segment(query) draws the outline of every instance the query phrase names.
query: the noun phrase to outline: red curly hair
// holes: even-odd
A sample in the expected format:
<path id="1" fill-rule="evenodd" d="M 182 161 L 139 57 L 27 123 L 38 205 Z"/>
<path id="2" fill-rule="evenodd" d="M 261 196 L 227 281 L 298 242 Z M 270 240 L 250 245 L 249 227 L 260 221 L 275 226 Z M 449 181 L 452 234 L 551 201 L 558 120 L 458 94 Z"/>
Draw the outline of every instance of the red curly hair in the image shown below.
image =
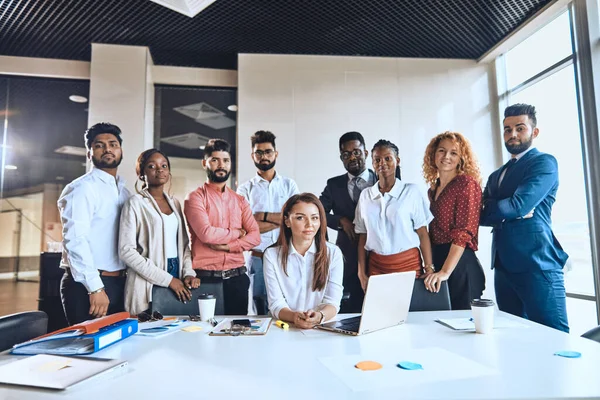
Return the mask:
<path id="1" fill-rule="evenodd" d="M 460 175 L 464 174 L 473 177 L 481 187 L 482 182 L 479 165 L 475 155 L 469 142 L 462 134 L 456 132 L 446 131 L 434 137 L 430 142 L 425 151 L 423 162 L 423 175 L 426 181 L 432 188 L 436 186 L 439 176 L 437 168 L 435 164 L 435 153 L 438 148 L 441 141 L 447 139 L 451 141 L 458 146 L 460 155 L 460 161 L 457 167 L 457 173 Z"/>

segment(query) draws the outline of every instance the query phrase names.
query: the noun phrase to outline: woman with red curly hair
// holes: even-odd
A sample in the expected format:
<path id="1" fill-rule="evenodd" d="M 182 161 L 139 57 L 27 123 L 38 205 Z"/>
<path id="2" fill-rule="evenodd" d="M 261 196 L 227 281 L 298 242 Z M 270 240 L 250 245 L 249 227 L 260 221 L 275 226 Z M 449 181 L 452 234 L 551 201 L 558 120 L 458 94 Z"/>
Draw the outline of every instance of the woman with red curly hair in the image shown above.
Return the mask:
<path id="1" fill-rule="evenodd" d="M 432 244 L 433 262 L 438 271 L 425 276 L 425 286 L 429 291 L 438 292 L 443 281 L 448 280 L 452 310 L 469 309 L 471 300 L 480 298 L 485 288 L 485 277 L 484 272 L 474 252 L 478 250 L 478 231 L 482 200 L 481 179 L 479 168 L 471 146 L 464 136 L 455 132 L 445 132 L 434 137 L 426 148 L 423 165 L 423 174 L 430 187 L 428 192 L 430 203 L 430 211 L 435 216 L 429 227 L 430 238 Z"/>

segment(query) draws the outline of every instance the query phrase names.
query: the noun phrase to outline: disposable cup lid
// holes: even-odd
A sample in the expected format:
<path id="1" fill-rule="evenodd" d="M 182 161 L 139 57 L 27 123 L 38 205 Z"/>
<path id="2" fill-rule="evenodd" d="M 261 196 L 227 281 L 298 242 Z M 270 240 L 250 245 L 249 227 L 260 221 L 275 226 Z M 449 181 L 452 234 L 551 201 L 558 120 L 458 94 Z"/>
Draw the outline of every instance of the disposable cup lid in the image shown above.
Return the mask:
<path id="1" fill-rule="evenodd" d="M 214 294 L 210 293 L 203 293 L 198 296 L 198 299 L 203 299 L 201 300 L 208 299 L 214 299 L 216 298 Z"/>
<path id="2" fill-rule="evenodd" d="M 493 307 L 495 304 L 492 300 L 488 299 L 475 299 L 471 301 L 471 306 L 476 307 Z"/>

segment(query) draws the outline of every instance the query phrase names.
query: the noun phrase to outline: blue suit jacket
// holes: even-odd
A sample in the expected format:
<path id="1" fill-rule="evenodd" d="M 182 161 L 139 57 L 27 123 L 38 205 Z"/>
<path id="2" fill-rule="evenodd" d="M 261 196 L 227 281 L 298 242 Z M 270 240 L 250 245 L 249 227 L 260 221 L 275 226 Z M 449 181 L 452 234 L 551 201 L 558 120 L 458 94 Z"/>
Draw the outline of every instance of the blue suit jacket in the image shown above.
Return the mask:
<path id="1" fill-rule="evenodd" d="M 534 148 L 527 153 L 506 173 L 500 186 L 498 182 L 504 166 L 492 173 L 489 178 L 483 194 L 483 209 L 481 215 L 481 225 L 493 227 L 492 258 L 492 269 L 497 255 L 502 265 L 507 271 L 516 273 L 536 270 L 545 270 L 562 269 L 568 257 L 552 232 L 551 223 L 551 212 L 558 187 L 558 168 L 556 159 L 551 155 L 541 152 Z M 533 218 L 521 218 L 535 208 Z"/>

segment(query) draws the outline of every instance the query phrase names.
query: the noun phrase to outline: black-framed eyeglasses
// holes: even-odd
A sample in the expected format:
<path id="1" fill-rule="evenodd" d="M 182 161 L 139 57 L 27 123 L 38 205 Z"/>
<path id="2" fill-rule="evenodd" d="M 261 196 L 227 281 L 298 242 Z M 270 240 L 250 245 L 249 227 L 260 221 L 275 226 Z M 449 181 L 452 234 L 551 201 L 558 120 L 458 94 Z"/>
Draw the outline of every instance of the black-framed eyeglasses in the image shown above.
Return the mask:
<path id="1" fill-rule="evenodd" d="M 261 150 L 257 150 L 253 153 L 257 158 L 261 158 L 264 156 L 269 157 L 273 155 L 275 151 L 271 149 L 268 149 L 263 151 Z"/>
<path id="2" fill-rule="evenodd" d="M 152 312 L 152 314 L 146 311 L 143 312 L 137 315 L 138 322 L 148 322 L 162 320 L 163 316 L 160 312 L 156 311 Z"/>
<path id="3" fill-rule="evenodd" d="M 360 149 L 356 149 L 351 152 L 347 151 L 344 151 L 340 153 L 340 158 L 343 160 L 348 160 L 351 156 L 360 157 L 363 155 L 363 151 Z"/>

